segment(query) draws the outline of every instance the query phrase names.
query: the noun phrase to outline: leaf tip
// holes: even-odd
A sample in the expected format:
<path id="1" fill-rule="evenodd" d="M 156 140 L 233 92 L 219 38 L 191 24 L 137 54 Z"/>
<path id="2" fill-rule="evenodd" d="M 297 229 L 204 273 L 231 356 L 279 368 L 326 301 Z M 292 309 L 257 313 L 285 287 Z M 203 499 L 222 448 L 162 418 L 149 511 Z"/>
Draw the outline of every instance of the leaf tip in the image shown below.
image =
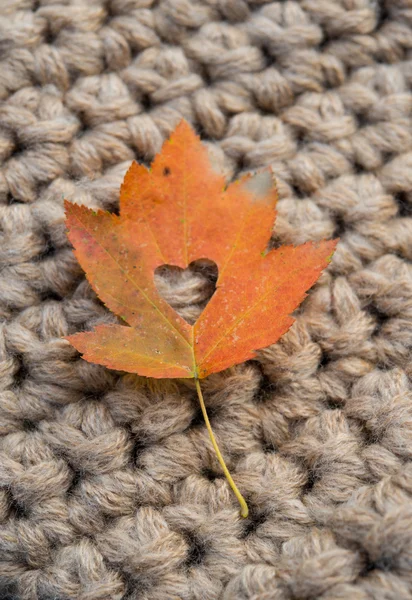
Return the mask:
<path id="1" fill-rule="evenodd" d="M 183 144 L 181 143 L 192 145 L 194 144 L 199 145 L 201 144 L 200 137 L 190 123 L 184 119 L 181 119 L 178 124 L 165 142 L 166 145 Z"/>
<path id="2" fill-rule="evenodd" d="M 326 257 L 327 264 L 330 264 L 332 260 L 338 244 L 340 240 L 340 238 L 335 238 L 331 240 L 329 240 L 329 242 L 331 250 L 329 254 Z"/>

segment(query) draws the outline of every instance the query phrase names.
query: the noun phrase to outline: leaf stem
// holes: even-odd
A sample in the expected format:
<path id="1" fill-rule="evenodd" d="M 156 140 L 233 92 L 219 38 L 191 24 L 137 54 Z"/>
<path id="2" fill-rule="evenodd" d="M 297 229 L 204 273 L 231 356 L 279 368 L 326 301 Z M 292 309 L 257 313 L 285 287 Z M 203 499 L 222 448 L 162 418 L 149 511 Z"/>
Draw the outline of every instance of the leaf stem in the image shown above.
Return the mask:
<path id="1" fill-rule="evenodd" d="M 225 463 L 217 443 L 209 421 L 200 385 L 199 379 L 195 376 L 195 383 L 200 405 L 206 426 L 214 449 L 218 460 L 221 466 L 226 478 L 240 505 L 240 512 L 242 517 L 246 518 L 248 515 L 248 507 L 246 502 L 236 485 Z"/>

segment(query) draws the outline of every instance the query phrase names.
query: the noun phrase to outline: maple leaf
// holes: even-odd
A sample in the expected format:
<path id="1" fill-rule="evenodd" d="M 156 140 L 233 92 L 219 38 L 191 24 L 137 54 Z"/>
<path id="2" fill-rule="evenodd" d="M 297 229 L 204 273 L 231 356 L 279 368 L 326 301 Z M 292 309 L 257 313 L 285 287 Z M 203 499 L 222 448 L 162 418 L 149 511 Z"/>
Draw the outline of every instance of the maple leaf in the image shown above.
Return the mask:
<path id="1" fill-rule="evenodd" d="M 254 176 L 247 175 L 227 186 L 223 176 L 213 171 L 205 148 L 188 124 L 182 120 L 149 169 L 134 162 L 126 174 L 120 193 L 120 216 L 66 202 L 68 236 L 74 247 L 76 256 L 94 290 L 109 309 L 122 318 L 126 325 L 99 325 L 91 332 L 77 333 L 67 338 L 86 360 L 104 365 L 110 368 L 158 378 L 195 378 L 203 411 L 199 379 L 254 357 L 256 350 L 274 343 L 289 329 L 293 322 L 291 315 L 331 259 L 337 241 L 310 242 L 300 246 L 285 246 L 266 252 L 274 220 L 277 195 L 270 171 L 264 171 Z M 205 258 L 214 261 L 219 268 L 215 293 L 193 327 L 180 317 L 159 294 L 154 281 L 154 270 L 165 264 L 186 268 L 194 261 Z M 205 421 L 212 436 L 205 409 Z"/>

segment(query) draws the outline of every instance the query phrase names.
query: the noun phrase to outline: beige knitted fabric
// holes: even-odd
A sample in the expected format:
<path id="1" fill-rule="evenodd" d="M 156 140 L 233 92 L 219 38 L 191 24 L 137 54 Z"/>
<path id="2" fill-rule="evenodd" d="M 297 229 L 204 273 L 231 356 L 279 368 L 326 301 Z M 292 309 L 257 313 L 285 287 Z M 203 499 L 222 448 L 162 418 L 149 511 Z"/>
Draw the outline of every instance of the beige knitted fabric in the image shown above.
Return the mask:
<path id="1" fill-rule="evenodd" d="M 412 0 L 1 0 L 0 65 L 0 232 L 0 361 L 0 599 L 7 600 L 404 600 L 412 598 L 412 265 Z M 298 312 L 296 323 L 279 343 L 258 353 L 257 359 L 206 379 L 203 386 L 212 424 L 232 472 L 251 508 L 250 518 L 243 520 L 218 466 L 200 414 L 192 383 L 147 380 L 86 363 L 61 337 L 113 319 L 88 286 L 67 242 L 63 222 L 63 199 L 116 211 L 120 182 L 133 157 L 148 163 L 182 116 L 192 123 L 210 148 L 211 160 L 230 177 L 270 164 L 277 176 L 281 201 L 272 243 L 295 243 L 339 236 L 341 240 L 332 264 Z M 197 266 L 179 276 L 173 272 L 158 278 L 159 287 L 171 304 L 188 319 L 194 319 L 213 291 L 214 274 Z"/>

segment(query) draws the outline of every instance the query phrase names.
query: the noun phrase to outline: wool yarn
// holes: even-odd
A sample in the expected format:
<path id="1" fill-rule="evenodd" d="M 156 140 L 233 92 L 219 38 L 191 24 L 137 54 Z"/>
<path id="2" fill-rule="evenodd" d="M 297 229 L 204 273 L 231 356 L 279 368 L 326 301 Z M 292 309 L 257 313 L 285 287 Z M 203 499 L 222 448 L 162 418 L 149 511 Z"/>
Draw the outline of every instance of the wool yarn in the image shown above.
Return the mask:
<path id="1" fill-rule="evenodd" d="M 412 1 L 405 0 L 1 0 L 0 15 L 0 596 L 1 600 L 405 600 L 412 598 L 412 262 Z M 277 178 L 280 198 L 272 245 L 296 243 L 339 236 L 340 243 L 332 263 L 296 314 L 296 323 L 278 343 L 259 352 L 255 359 L 202 381 L 212 425 L 230 468 L 252 511 L 244 521 L 216 460 L 199 411 L 193 382 L 149 380 L 87 363 L 61 337 L 114 319 L 93 293 L 73 255 L 63 224 L 63 199 L 116 212 L 121 179 L 134 157 L 148 164 L 182 116 L 194 125 L 209 149 L 212 162 L 230 178 L 271 164 Z M 156 275 L 159 291 L 181 315 L 194 321 L 214 291 L 215 272 L 197 263 L 182 273 L 170 269 Z"/>

